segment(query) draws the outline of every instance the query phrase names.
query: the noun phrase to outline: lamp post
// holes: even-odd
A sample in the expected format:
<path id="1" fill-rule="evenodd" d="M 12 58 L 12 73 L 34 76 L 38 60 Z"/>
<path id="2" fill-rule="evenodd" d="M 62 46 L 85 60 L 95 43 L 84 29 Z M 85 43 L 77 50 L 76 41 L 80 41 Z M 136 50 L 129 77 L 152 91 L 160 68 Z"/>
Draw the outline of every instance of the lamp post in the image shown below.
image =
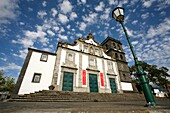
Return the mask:
<path id="1" fill-rule="evenodd" d="M 133 47 L 130 41 L 130 39 L 127 33 L 126 29 L 124 25 L 124 8 L 120 7 L 115 8 L 112 12 L 112 16 L 116 21 L 120 22 L 121 25 L 125 33 L 126 37 L 127 40 L 131 50 L 135 63 L 136 68 L 137 70 L 137 74 L 139 78 L 140 82 L 140 83 L 142 86 L 145 98 L 147 103 L 146 106 L 156 106 L 156 104 L 153 94 L 152 94 L 148 79 L 146 78 L 146 74 L 143 70 L 139 62 Z"/>

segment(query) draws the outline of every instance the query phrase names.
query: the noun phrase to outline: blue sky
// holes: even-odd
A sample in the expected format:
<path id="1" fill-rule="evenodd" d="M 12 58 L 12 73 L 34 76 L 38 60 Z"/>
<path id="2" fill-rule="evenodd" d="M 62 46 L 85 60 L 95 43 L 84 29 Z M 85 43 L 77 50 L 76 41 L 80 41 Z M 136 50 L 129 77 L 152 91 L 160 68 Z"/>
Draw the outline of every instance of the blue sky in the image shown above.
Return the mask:
<path id="1" fill-rule="evenodd" d="M 108 36 L 115 38 L 121 41 L 123 45 L 124 50 L 126 54 L 126 58 L 130 65 L 134 64 L 131 53 L 124 34 L 120 24 L 113 19 L 111 14 L 113 9 L 118 6 L 121 6 L 125 8 L 125 25 L 126 27 L 139 59 L 151 64 L 168 67 L 170 70 L 170 0 L 102 0 L 35 0 L 0 0 L 0 70 L 4 70 L 5 75 L 9 75 L 17 78 L 25 59 L 27 52 L 28 47 L 34 48 L 51 52 L 55 52 L 58 41 L 62 40 L 68 42 L 73 43 L 74 39 L 81 37 L 86 37 L 90 31 L 91 31 L 94 36 L 96 41 L 100 43 Z"/>

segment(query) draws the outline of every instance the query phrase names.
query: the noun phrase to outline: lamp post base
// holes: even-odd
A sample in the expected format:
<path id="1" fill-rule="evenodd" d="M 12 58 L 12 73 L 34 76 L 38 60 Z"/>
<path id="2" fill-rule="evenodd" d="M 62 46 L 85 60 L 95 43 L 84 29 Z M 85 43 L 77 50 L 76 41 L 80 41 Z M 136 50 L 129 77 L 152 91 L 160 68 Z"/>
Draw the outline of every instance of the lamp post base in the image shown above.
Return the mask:
<path id="1" fill-rule="evenodd" d="M 143 106 L 146 107 L 156 107 L 157 106 L 155 102 L 151 103 L 151 102 L 148 103 Z"/>

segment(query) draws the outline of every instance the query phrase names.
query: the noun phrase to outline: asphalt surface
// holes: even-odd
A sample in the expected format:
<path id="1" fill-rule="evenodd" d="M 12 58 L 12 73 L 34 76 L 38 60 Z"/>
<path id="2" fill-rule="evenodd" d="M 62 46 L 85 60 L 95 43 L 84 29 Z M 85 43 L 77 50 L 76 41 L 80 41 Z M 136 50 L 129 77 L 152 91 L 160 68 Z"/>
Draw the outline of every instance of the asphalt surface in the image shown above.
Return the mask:
<path id="1" fill-rule="evenodd" d="M 170 101 L 168 100 L 161 100 L 157 101 L 158 106 L 156 107 L 144 107 L 145 103 L 145 101 L 139 101 L 113 102 L 0 102 L 0 113 L 170 113 Z"/>

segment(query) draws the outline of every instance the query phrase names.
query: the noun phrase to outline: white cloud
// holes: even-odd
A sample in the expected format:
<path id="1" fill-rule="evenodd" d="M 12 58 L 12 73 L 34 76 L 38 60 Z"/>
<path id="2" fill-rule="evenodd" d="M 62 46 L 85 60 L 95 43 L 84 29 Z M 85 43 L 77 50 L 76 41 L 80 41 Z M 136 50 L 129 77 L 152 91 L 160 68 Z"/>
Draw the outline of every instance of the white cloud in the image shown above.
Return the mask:
<path id="1" fill-rule="evenodd" d="M 0 67 L 0 70 L 5 70 L 3 71 L 12 70 L 20 70 L 21 68 L 21 66 L 19 66 L 14 63 L 11 63 L 7 64 L 7 66 L 4 66 Z"/>
<path id="2" fill-rule="evenodd" d="M 62 4 L 59 5 L 61 10 L 64 14 L 71 12 L 73 7 L 71 3 L 67 0 L 64 0 Z"/>
<path id="3" fill-rule="evenodd" d="M 7 58 L 0 58 L 0 60 L 4 61 L 5 63 L 7 60 Z"/>
<path id="4" fill-rule="evenodd" d="M 103 9 L 105 5 L 103 2 L 100 2 L 98 6 L 96 7 L 95 8 L 95 9 L 98 13 L 98 11 L 103 11 Z"/>
<path id="5" fill-rule="evenodd" d="M 161 16 L 165 16 L 166 14 L 165 10 L 164 12 L 163 10 L 160 14 Z"/>
<path id="6" fill-rule="evenodd" d="M 168 6 L 169 8 L 170 2 L 169 0 L 159 0 L 157 5 L 155 9 L 155 10 L 159 11 L 167 8 Z"/>
<path id="7" fill-rule="evenodd" d="M 107 20 L 111 20 L 109 18 L 111 10 L 111 8 L 106 8 L 103 15 L 100 16 L 100 19 Z"/>
<path id="8" fill-rule="evenodd" d="M 34 43 L 34 40 L 28 38 L 24 38 L 22 39 L 18 39 L 17 43 L 20 44 L 22 44 L 24 48 L 32 47 Z"/>
<path id="9" fill-rule="evenodd" d="M 69 21 L 66 15 L 62 14 L 59 14 L 58 16 L 59 20 L 61 23 L 65 23 Z"/>
<path id="10" fill-rule="evenodd" d="M 51 9 L 52 15 L 54 18 L 58 12 L 55 8 L 53 8 Z"/>
<path id="11" fill-rule="evenodd" d="M 133 41 L 132 44 L 134 45 L 138 44 L 138 41 Z"/>
<path id="12" fill-rule="evenodd" d="M 67 29 L 70 29 L 71 25 L 69 25 L 68 24 Z"/>
<path id="13" fill-rule="evenodd" d="M 19 50 L 19 53 L 21 53 L 17 56 L 23 59 L 25 59 L 28 52 L 28 49 L 26 48 L 22 50 Z"/>
<path id="14" fill-rule="evenodd" d="M 131 22 L 133 23 L 131 24 L 136 25 L 138 22 L 138 20 L 135 20 Z"/>
<path id="15" fill-rule="evenodd" d="M 82 34 L 78 33 L 75 35 L 78 37 L 82 37 Z"/>
<path id="16" fill-rule="evenodd" d="M 44 19 L 42 18 L 48 14 L 44 11 L 39 11 L 37 16 L 41 18 L 42 19 Z"/>
<path id="17" fill-rule="evenodd" d="M 118 0 L 109 0 L 109 5 L 117 5 L 118 4 Z"/>
<path id="18" fill-rule="evenodd" d="M 87 16 L 88 15 L 82 16 L 82 18 L 85 22 L 89 22 L 87 23 L 89 24 L 97 23 L 97 15 L 99 14 L 95 13 L 91 13 Z"/>
<path id="19" fill-rule="evenodd" d="M 34 31 L 28 31 L 30 30 L 24 31 L 24 33 L 25 37 L 17 39 L 18 40 L 12 40 L 12 43 L 19 44 L 21 44 L 24 48 L 33 47 L 33 46 L 35 42 L 39 42 L 43 44 L 42 45 L 46 46 L 49 42 L 49 39 L 45 38 L 46 34 L 47 35 L 43 30 L 42 32 L 42 28 L 39 27 L 41 26 L 37 27 L 37 31 L 36 32 Z"/>
<path id="20" fill-rule="evenodd" d="M 50 36 L 54 36 L 56 34 L 50 30 L 47 30 L 47 32 Z"/>
<path id="21" fill-rule="evenodd" d="M 80 23 L 80 28 L 79 26 L 80 30 L 84 31 L 86 28 L 86 24 L 83 22 Z"/>
<path id="22" fill-rule="evenodd" d="M 0 24 L 5 24 L 10 22 L 10 20 L 15 20 L 19 14 L 19 10 L 18 12 L 19 7 L 17 3 L 18 3 L 18 0 L 0 0 Z"/>
<path id="23" fill-rule="evenodd" d="M 155 41 L 155 39 L 152 39 L 148 41 L 148 44 L 153 44 Z"/>
<path id="24" fill-rule="evenodd" d="M 58 26 L 55 26 L 54 25 L 53 30 L 58 31 L 59 29 L 59 27 Z"/>
<path id="25" fill-rule="evenodd" d="M 50 48 L 43 48 L 42 50 L 50 52 L 54 51 Z"/>
<path id="26" fill-rule="evenodd" d="M 47 6 L 47 2 L 45 1 L 43 1 L 42 4 L 45 8 Z"/>
<path id="27" fill-rule="evenodd" d="M 58 34 L 59 39 L 66 40 L 68 40 L 67 36 L 65 35 Z"/>
<path id="28" fill-rule="evenodd" d="M 59 32 L 57 33 L 61 33 L 65 32 L 65 29 L 63 27 L 61 27 Z"/>
<path id="29" fill-rule="evenodd" d="M 70 16 L 70 19 L 73 20 L 78 17 L 76 13 L 74 12 L 72 12 Z"/>
<path id="30" fill-rule="evenodd" d="M 163 37 L 164 36 L 168 34 L 170 34 L 170 18 L 165 18 L 162 23 L 161 23 L 156 27 L 151 26 L 148 31 L 146 36 L 147 38 L 151 38 L 159 35 Z"/>
<path id="31" fill-rule="evenodd" d="M 25 25 L 25 23 L 21 22 L 18 23 L 21 25 Z"/>
<path id="32" fill-rule="evenodd" d="M 86 0 L 81 0 L 81 2 L 85 4 L 86 2 Z"/>
<path id="33" fill-rule="evenodd" d="M 146 13 L 141 15 L 141 18 L 144 19 L 148 18 L 149 17 L 149 13 L 148 12 Z"/>
<path id="34" fill-rule="evenodd" d="M 143 6 L 147 8 L 149 8 L 155 0 L 144 0 L 143 2 Z"/>
<path id="35" fill-rule="evenodd" d="M 33 8 L 28 7 L 28 11 L 31 11 L 29 12 L 33 11 Z"/>
<path id="36" fill-rule="evenodd" d="M 134 31 L 127 28 L 126 27 L 127 32 L 130 37 L 135 37 L 134 32 Z"/>

